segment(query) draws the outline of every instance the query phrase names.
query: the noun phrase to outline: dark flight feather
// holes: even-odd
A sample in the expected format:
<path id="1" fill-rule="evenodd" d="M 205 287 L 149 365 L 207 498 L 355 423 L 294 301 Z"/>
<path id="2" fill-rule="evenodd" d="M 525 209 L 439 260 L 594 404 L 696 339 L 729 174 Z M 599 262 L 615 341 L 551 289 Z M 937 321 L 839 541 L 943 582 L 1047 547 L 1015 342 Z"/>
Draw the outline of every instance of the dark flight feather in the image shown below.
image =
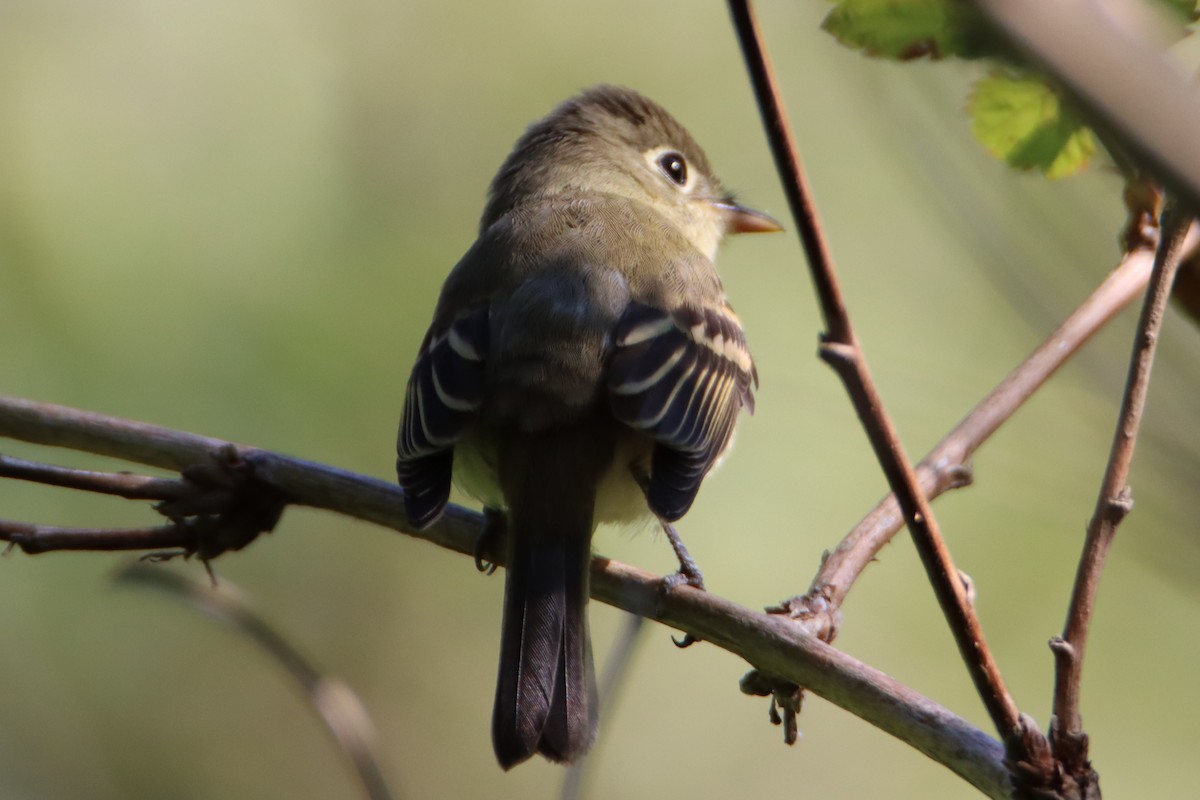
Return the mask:
<path id="1" fill-rule="evenodd" d="M 673 522 L 689 510 L 703 479 L 730 443 L 736 416 L 742 408 L 753 411 L 753 390 L 758 378 L 738 320 L 728 305 L 720 309 L 678 308 L 670 312 L 640 303 L 632 303 L 617 326 L 608 375 L 609 402 L 617 419 L 656 440 L 647 495 L 651 508 L 660 518 Z"/>
<path id="2" fill-rule="evenodd" d="M 483 402 L 485 365 L 488 342 L 488 310 L 484 309 L 460 316 L 444 331 L 439 333 L 431 328 L 425 338 L 409 380 L 397 445 L 397 473 L 405 495 L 406 511 L 411 524 L 421 528 L 438 518 L 445 506 L 450 492 L 454 445 L 470 425 Z"/>

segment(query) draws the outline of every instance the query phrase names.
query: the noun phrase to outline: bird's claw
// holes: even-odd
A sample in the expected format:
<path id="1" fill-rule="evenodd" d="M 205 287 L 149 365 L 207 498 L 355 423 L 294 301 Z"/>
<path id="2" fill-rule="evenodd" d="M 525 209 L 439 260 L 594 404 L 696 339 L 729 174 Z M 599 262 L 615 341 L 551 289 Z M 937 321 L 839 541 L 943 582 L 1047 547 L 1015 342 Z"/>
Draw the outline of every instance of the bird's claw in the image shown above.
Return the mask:
<path id="1" fill-rule="evenodd" d="M 506 518 L 502 512 L 495 509 L 484 508 L 484 524 L 476 539 L 473 553 L 476 569 L 490 576 L 495 572 L 498 566 L 496 562 L 487 560 L 486 555 L 488 551 L 493 550 L 498 541 L 502 540 L 506 533 Z"/>

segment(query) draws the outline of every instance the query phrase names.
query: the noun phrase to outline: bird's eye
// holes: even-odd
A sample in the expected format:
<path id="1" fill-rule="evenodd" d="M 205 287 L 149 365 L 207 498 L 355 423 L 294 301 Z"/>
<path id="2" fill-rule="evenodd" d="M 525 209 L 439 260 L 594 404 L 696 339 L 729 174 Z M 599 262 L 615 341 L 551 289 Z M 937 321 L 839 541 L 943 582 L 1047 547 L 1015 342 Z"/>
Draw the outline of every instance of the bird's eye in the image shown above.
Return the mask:
<path id="1" fill-rule="evenodd" d="M 687 163 L 684 157 L 679 152 L 669 151 L 659 156 L 657 163 L 665 175 L 673 182 L 679 186 L 684 186 L 687 182 L 688 174 Z"/>

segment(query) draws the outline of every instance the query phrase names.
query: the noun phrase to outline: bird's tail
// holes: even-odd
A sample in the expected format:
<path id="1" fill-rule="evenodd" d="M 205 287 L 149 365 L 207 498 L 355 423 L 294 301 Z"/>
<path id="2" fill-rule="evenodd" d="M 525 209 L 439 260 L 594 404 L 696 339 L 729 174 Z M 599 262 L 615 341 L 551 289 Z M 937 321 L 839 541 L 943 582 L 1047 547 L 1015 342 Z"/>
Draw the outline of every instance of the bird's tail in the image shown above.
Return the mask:
<path id="1" fill-rule="evenodd" d="M 598 699 L 586 613 L 594 489 L 584 481 L 582 495 L 561 484 L 581 484 L 576 480 L 561 480 L 564 475 L 532 468 L 516 497 L 510 497 L 508 562 L 498 681 L 493 718 L 494 751 L 502 767 L 508 770 L 538 752 L 554 762 L 571 763 L 587 752 L 595 739 L 598 723 Z"/>

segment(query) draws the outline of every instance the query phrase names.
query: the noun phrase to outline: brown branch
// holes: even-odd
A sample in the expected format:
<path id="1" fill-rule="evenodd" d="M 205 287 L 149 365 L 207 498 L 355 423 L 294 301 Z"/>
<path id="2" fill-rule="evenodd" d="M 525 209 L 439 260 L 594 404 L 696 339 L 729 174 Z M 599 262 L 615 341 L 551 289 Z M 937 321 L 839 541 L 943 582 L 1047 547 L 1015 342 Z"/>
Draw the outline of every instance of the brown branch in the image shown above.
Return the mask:
<path id="1" fill-rule="evenodd" d="M 20 459 L 0 454 L 0 476 L 35 482 L 55 486 L 118 496 L 128 499 L 151 500 L 174 500 L 182 497 L 189 491 L 186 481 L 170 478 L 157 478 L 125 472 L 116 473 L 91 471 L 65 467 Z"/>
<path id="2" fill-rule="evenodd" d="M 1153 263 L 1153 250 L 1144 248 L 1128 253 L 1118 266 L 1074 312 L 954 427 L 917 465 L 916 471 L 925 495 L 931 499 L 970 482 L 970 461 L 974 453 L 1076 352 L 1135 298 L 1148 282 Z M 828 641 L 835 639 L 840 621 L 840 607 L 863 570 L 903 526 L 900 510 L 893 495 L 887 496 L 857 524 L 823 562 L 806 594 L 783 603 L 778 611 L 801 621 L 810 631 Z M 1194 251 L 1200 236 L 1200 227 L 1193 225 L 1184 246 L 1186 252 Z"/>
<path id="3" fill-rule="evenodd" d="M 157 589 L 184 600 L 200 611 L 226 624 L 233 630 L 255 644 L 297 684 L 354 768 L 365 795 L 370 800 L 390 800 L 392 794 L 385 781 L 375 749 L 376 733 L 368 713 L 355 693 L 342 681 L 321 673 L 295 646 L 251 608 L 243 596 L 225 581 L 220 589 L 171 571 L 138 563 L 122 569 L 116 576 L 118 582 Z"/>
<path id="4" fill-rule="evenodd" d="M 661 577 L 597 556 L 592 565 L 592 596 L 603 602 L 654 619 L 737 654 L 764 672 L 806 687 L 950 768 L 990 798 L 1008 798 L 1012 788 L 1003 760 L 1005 752 L 997 742 L 956 715 L 881 672 L 817 640 L 785 618 L 753 611 L 707 592 L 683 587 L 663 595 Z M 403 511 L 403 495 L 395 484 L 267 451 L 133 421 L 23 399 L 0 397 L 0 435 L 39 444 L 61 446 L 175 470 L 210 460 L 212 454 L 232 450 L 253 468 L 254 476 L 295 503 L 329 510 L 387 527 L 473 557 L 482 515 L 451 505 L 437 524 L 419 532 L 411 530 Z"/>
<path id="5" fill-rule="evenodd" d="M 252 466 L 231 446 L 225 444 L 202 461 L 183 467 L 180 480 L 153 478 L 125 473 L 91 472 L 0 456 L 0 476 L 137 499 L 157 499 L 155 509 L 173 524 L 158 528 L 120 529 L 59 528 L 19 523 L 0 523 L 0 540 L 7 540 L 30 555 L 58 550 L 128 550 L 152 548 L 179 548 L 185 556 L 196 555 L 205 562 L 229 551 L 242 549 L 261 534 L 274 529 L 289 499 L 268 484 L 258 481 Z"/>
<path id="6" fill-rule="evenodd" d="M 1200 140 L 1200 109 L 1193 87 L 1148 38 L 1140 35 L 1115 15 L 1100 12 L 1090 3 L 1035 0 L 972 0 L 996 29 L 1070 92 L 1074 99 L 1087 110 L 1091 122 L 1104 130 L 1105 140 L 1115 135 L 1129 159 L 1152 173 L 1165 188 L 1192 209 L 1200 209 L 1200 152 L 1195 143 Z"/>
<path id="7" fill-rule="evenodd" d="M 121 529 L 76 528 L 33 524 L 0 519 L 0 541 L 7 541 L 29 555 L 65 550 L 82 551 L 116 551 L 176 549 L 187 552 L 195 549 L 196 535 L 185 527 L 176 525 Z"/>
<path id="8" fill-rule="evenodd" d="M 1087 763 L 1087 746 L 1080 713 L 1080 684 L 1083 659 L 1099 581 L 1117 528 L 1133 505 L 1127 481 L 1148 391 L 1149 381 L 1159 335 L 1175 272 L 1182 257 L 1184 238 L 1193 221 L 1170 206 L 1164 215 L 1163 231 L 1133 344 L 1126 386 L 1106 467 L 1078 567 L 1063 636 L 1051 644 L 1056 657 L 1054 709 L 1051 737 L 1056 756 L 1065 763 L 1070 773 L 1091 772 Z"/>
<path id="9" fill-rule="evenodd" d="M 774 156 L 808 259 L 827 330 L 823 336 L 819 354 L 841 377 L 901 510 L 923 564 L 978 693 L 1003 740 L 1015 747 L 1021 742 L 1022 726 L 1019 712 L 1005 686 L 999 670 L 916 475 L 878 393 L 853 330 L 838 284 L 832 257 L 822 235 L 818 217 L 759 30 L 749 0 L 730 0 L 729 5 Z"/>
<path id="10" fill-rule="evenodd" d="M 729 5 L 735 28 L 753 86 L 776 166 L 810 268 L 810 275 L 828 331 L 826 336 L 834 342 L 850 342 L 852 333 L 830 249 L 826 241 L 813 194 L 805 173 L 764 41 L 759 31 L 753 8 L 748 0 L 730 0 Z"/>

